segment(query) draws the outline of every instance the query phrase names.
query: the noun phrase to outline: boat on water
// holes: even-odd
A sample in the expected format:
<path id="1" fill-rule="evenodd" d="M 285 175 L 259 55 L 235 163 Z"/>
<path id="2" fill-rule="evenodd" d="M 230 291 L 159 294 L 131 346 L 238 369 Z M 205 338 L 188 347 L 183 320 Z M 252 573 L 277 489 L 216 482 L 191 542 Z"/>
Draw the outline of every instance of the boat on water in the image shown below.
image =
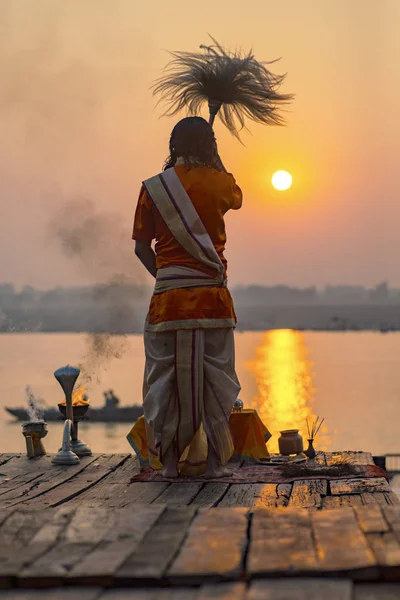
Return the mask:
<path id="1" fill-rule="evenodd" d="M 109 407 L 95 408 L 90 405 L 84 418 L 92 422 L 113 423 L 132 423 L 138 420 L 143 413 L 143 406 L 135 405 L 123 407 Z M 49 422 L 59 421 L 64 419 L 58 408 L 39 407 L 37 410 L 38 417 L 42 420 Z M 10 408 L 12 407 L 5 407 L 5 410 L 19 421 L 29 421 L 30 417 L 28 410 L 22 407 Z"/>

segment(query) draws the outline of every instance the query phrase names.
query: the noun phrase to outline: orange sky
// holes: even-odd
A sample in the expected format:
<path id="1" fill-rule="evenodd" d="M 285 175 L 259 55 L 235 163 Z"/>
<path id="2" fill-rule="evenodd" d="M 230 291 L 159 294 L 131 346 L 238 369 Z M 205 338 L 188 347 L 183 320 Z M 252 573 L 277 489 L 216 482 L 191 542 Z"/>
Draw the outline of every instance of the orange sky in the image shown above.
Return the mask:
<path id="1" fill-rule="evenodd" d="M 275 70 L 289 73 L 283 90 L 297 94 L 285 129 L 250 125 L 251 135 L 243 134 L 244 148 L 216 123 L 216 131 L 222 159 L 244 190 L 245 202 L 241 212 L 227 215 L 229 275 L 231 283 L 315 285 L 350 283 L 372 285 L 384 278 L 400 287 L 399 250 L 398 157 L 400 153 L 400 78 L 399 0 L 254 0 L 246 5 L 242 0 L 204 0 L 200 3 L 153 0 L 147 3 L 131 0 L 4 0 L 0 5 L 0 212 L 0 281 L 44 286 L 92 283 L 98 276 L 63 255 L 48 229 L 67 201 L 85 198 L 93 201 L 98 210 L 117 213 L 126 226 L 127 238 L 110 235 L 113 244 L 129 246 L 129 234 L 140 181 L 159 171 L 167 152 L 168 137 L 175 120 L 161 118 L 148 89 L 167 61 L 165 49 L 195 50 L 211 34 L 226 46 L 252 47 L 258 59 L 269 60 L 282 56 Z M 289 169 L 295 181 L 290 192 L 278 193 L 271 188 L 270 178 L 275 169 Z M 139 269 L 132 256 L 132 273 Z"/>

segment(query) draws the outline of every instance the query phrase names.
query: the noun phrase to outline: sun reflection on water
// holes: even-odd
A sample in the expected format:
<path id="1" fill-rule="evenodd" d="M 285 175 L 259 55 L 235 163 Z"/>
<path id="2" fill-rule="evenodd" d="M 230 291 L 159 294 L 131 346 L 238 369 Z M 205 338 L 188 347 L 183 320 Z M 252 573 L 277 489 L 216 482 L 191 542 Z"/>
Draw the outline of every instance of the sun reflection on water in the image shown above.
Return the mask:
<path id="1" fill-rule="evenodd" d="M 308 356 L 308 350 L 302 333 L 294 330 L 273 330 L 265 333 L 261 345 L 257 348 L 255 358 L 248 363 L 248 367 L 257 380 L 258 395 L 252 401 L 251 406 L 257 410 L 261 418 L 273 436 L 268 445 L 269 452 L 278 452 L 279 431 L 287 429 L 299 429 L 304 439 L 304 445 L 306 449 L 308 439 L 306 418 L 310 424 L 317 418 L 312 406 L 314 401 L 313 375 L 312 371 L 313 365 Z M 327 428 L 324 424 L 318 433 L 315 444 L 317 450 L 327 450 L 330 445 Z"/>

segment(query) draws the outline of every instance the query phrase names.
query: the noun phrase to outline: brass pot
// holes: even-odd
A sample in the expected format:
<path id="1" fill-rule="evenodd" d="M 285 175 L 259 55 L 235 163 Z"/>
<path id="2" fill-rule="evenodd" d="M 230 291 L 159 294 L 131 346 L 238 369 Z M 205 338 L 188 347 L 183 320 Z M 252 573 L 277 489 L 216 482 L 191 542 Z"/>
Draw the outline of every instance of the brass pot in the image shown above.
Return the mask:
<path id="1" fill-rule="evenodd" d="M 300 454 L 303 450 L 303 441 L 302 437 L 298 431 L 300 430 L 292 429 L 290 430 L 285 430 L 280 432 L 280 436 L 278 440 L 279 450 L 281 455 L 288 456 L 292 454 Z"/>

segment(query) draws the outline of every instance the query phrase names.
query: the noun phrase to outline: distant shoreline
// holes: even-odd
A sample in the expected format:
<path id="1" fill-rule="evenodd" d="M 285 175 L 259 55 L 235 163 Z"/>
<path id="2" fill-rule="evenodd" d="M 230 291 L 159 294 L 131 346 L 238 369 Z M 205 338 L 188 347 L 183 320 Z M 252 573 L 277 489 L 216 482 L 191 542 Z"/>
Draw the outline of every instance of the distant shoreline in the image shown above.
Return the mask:
<path id="1" fill-rule="evenodd" d="M 243 328 L 238 325 L 235 329 L 236 333 L 260 332 L 269 331 L 280 329 L 288 329 L 305 333 L 309 332 L 332 333 L 360 333 L 373 332 L 383 334 L 396 333 L 400 333 L 400 328 L 383 329 L 375 328 L 338 328 L 334 329 L 330 328 L 292 327 L 281 326 L 279 327 L 263 327 L 257 328 L 253 327 Z M 0 335 L 43 334 L 70 334 L 93 335 L 93 334 L 104 335 L 122 336 L 127 335 L 142 335 L 144 330 L 131 330 L 123 332 L 119 331 L 97 330 L 95 331 L 86 329 L 56 329 L 52 330 L 44 329 L 31 330 L 17 329 L 6 331 L 0 331 Z"/>
<path id="2" fill-rule="evenodd" d="M 372 331 L 386 333 L 393 331 L 400 331 L 400 305 L 396 304 L 355 304 L 341 305 L 312 303 L 301 305 L 282 304 L 278 306 L 271 306 L 265 303 L 247 303 L 236 301 L 235 308 L 238 319 L 237 331 L 262 331 L 278 329 L 289 329 L 303 331 L 343 332 L 348 331 Z M 132 306 L 125 305 L 117 306 L 92 305 L 86 307 L 72 304 L 56 305 L 50 309 L 44 306 L 28 306 L 24 308 L 4 307 L 0 316 L 0 333 L 24 332 L 49 333 L 81 333 L 142 334 L 148 306 L 144 304 Z"/>

